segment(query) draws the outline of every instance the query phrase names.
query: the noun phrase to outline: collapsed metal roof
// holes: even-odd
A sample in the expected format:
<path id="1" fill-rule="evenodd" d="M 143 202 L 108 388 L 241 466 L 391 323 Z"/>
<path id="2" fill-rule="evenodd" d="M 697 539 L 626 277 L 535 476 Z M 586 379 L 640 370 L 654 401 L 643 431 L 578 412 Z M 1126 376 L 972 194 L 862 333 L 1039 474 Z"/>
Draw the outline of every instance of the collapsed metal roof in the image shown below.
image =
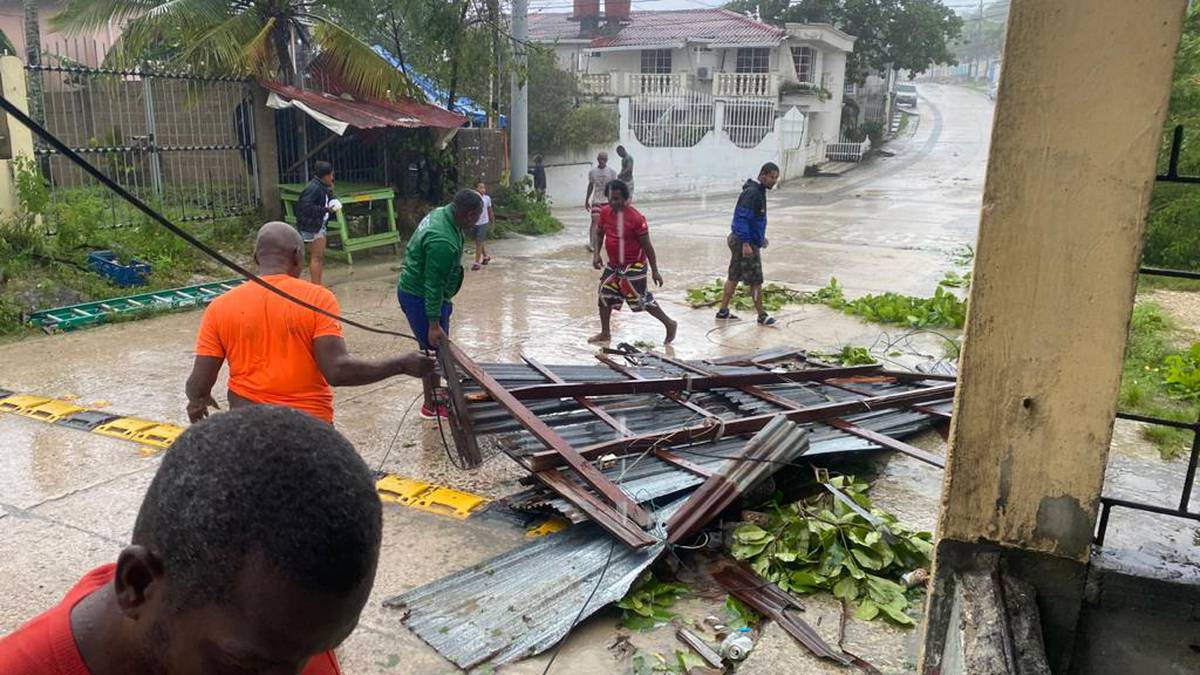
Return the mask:
<path id="1" fill-rule="evenodd" d="M 633 581 L 672 543 L 697 532 L 754 485 L 786 465 L 857 452 L 890 448 L 939 467 L 943 459 L 899 440 L 948 419 L 953 374 L 888 372 L 877 366 L 838 368 L 810 360 L 797 350 L 780 350 L 702 362 L 682 362 L 661 354 L 617 353 L 627 364 L 600 355 L 602 365 L 544 365 L 528 357 L 523 364 L 477 364 L 450 341 L 438 356 L 451 393 L 451 427 L 462 460 L 479 462 L 478 437 L 497 439 L 515 461 L 531 471 L 530 487 L 504 500 L 511 508 L 557 512 L 576 523 L 564 530 L 387 601 L 385 606 L 406 610 L 405 624 L 437 651 L 464 669 L 502 664 L 543 651 L 564 637 L 578 621 L 625 595 Z"/>

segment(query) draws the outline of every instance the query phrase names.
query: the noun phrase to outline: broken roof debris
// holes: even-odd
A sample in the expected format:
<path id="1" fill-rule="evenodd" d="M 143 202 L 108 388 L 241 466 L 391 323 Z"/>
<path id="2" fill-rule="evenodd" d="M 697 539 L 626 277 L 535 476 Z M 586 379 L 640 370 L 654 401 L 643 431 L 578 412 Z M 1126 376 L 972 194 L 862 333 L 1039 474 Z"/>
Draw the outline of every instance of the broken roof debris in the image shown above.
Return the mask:
<path id="1" fill-rule="evenodd" d="M 546 365 L 524 356 L 524 363 L 478 364 L 451 342 L 438 356 L 451 393 L 451 425 L 460 459 L 470 467 L 480 463 L 479 440 L 494 442 L 531 473 L 530 487 L 503 500 L 512 509 L 558 513 L 577 525 L 385 602 L 385 606 L 406 609 L 405 623 L 420 637 L 461 668 L 498 665 L 542 652 L 564 637 L 578 621 L 623 596 L 641 572 L 668 548 L 697 534 L 756 485 L 788 465 L 866 451 L 895 450 L 940 468 L 941 458 L 906 444 L 902 439 L 947 421 L 954 390 L 954 374 L 892 371 L 876 365 L 837 367 L 808 359 L 797 349 L 776 349 L 751 355 L 693 363 L 629 349 L 598 356 L 599 365 Z M 826 647 L 825 657 L 844 663 L 847 657 Z M 796 601 L 773 598 L 781 613 Z M 804 642 L 801 625 L 784 626 Z"/>

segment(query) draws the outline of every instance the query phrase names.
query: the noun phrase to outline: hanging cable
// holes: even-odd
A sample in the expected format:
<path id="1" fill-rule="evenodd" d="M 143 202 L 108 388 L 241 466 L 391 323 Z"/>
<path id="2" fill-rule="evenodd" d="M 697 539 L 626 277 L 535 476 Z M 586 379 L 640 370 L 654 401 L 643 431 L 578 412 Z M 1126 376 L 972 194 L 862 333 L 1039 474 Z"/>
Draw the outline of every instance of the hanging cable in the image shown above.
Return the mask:
<path id="1" fill-rule="evenodd" d="M 195 237 L 169 220 L 94 166 L 35 121 L 6 97 L 0 95 L 0 108 L 51 146 L 61 155 L 75 164 L 143 213 L 175 235 L 224 266 L 273 293 L 295 304 L 348 325 L 368 332 L 405 338 L 416 341 L 415 337 L 406 333 L 370 326 L 345 318 L 309 303 L 273 285 Z"/>

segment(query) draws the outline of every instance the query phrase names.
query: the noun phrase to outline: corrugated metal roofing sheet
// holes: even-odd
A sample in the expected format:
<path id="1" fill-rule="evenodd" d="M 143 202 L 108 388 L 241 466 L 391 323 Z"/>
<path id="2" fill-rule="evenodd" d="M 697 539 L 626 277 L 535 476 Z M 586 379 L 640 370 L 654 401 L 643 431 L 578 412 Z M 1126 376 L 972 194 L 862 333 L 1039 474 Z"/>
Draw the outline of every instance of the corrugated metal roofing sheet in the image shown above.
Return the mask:
<path id="1" fill-rule="evenodd" d="M 421 128 L 428 127 L 450 129 L 460 127 L 468 123 L 467 118 L 439 107 L 406 99 L 391 101 L 348 99 L 317 91 L 303 90 L 277 82 L 261 81 L 262 86 L 284 98 L 300 102 L 316 111 L 359 129 L 368 129 L 394 127 L 401 128 Z"/>
<path id="2" fill-rule="evenodd" d="M 594 34 L 580 34 L 580 22 L 568 20 L 571 14 L 534 12 L 529 15 L 529 32 L 531 40 L 542 42 L 590 39 L 590 47 L 597 49 L 627 47 L 665 48 L 675 44 L 694 42 L 730 45 L 777 45 L 787 35 L 785 30 L 765 24 L 733 11 L 713 8 L 669 11 L 636 11 L 631 14 L 629 23 L 622 23 L 619 29 L 611 32 L 603 28 Z"/>
<path id="3" fill-rule="evenodd" d="M 500 665 L 543 652 L 567 635 L 577 614 L 581 621 L 609 603 L 619 600 L 642 572 L 659 556 L 666 546 L 661 539 L 657 544 L 635 550 L 623 545 L 594 524 L 588 523 L 569 528 L 383 602 L 385 607 L 406 610 L 405 625 L 433 648 L 464 670 L 485 664 Z M 679 500 L 653 513 L 660 525 L 684 500 Z M 584 608 L 583 604 L 595 588 L 595 594 Z"/>

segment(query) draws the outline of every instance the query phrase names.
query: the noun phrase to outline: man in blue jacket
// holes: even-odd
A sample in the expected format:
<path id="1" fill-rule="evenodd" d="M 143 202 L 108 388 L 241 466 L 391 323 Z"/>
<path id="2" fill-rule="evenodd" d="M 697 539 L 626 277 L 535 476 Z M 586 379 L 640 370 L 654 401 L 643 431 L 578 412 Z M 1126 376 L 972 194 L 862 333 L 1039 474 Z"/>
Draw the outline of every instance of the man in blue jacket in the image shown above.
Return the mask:
<path id="1" fill-rule="evenodd" d="M 773 325 L 776 320 L 767 314 L 763 307 L 762 292 L 763 276 L 760 250 L 768 246 L 766 235 L 766 191 L 775 187 L 779 177 L 779 167 L 770 161 L 761 167 L 757 180 L 746 180 L 735 208 L 730 235 L 726 240 L 732 254 L 720 307 L 716 315 L 718 320 L 735 320 L 739 318 L 729 312 L 729 305 L 739 283 L 747 283 L 756 308 L 758 324 Z"/>

